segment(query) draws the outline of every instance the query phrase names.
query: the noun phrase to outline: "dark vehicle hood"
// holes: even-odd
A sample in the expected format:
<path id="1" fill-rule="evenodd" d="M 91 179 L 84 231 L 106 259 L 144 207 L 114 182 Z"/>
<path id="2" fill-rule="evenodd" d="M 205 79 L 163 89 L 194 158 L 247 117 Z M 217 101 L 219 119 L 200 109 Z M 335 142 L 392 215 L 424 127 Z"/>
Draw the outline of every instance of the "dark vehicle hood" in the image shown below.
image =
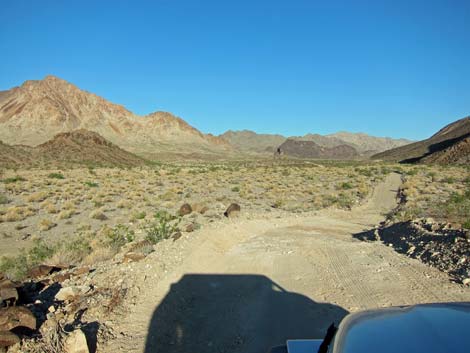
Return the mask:
<path id="1" fill-rule="evenodd" d="M 336 336 L 333 347 L 332 353 L 395 353 L 399 352 L 414 353 L 466 353 L 470 352 L 470 303 L 447 303 L 445 304 L 427 304 L 408 307 L 398 307 L 381 310 L 367 311 L 350 315 L 344 319 Z"/>

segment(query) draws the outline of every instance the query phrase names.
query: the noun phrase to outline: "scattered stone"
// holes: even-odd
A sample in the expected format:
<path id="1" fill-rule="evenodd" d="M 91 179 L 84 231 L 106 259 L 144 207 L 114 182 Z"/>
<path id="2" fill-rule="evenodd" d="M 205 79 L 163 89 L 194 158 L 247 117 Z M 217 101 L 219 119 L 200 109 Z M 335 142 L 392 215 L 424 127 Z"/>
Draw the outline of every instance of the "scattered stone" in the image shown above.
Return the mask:
<path id="1" fill-rule="evenodd" d="M 185 203 L 180 207 L 179 212 L 178 211 L 179 216 L 184 216 L 192 213 L 193 210 L 192 209 L 191 205 L 187 203 Z"/>
<path id="2" fill-rule="evenodd" d="M 0 347 L 8 347 L 20 342 L 20 340 L 18 336 L 8 331 L 0 331 Z"/>
<path id="3" fill-rule="evenodd" d="M 173 241 L 175 241 L 179 239 L 180 237 L 181 239 L 182 233 L 178 231 L 179 232 L 174 233 L 172 236 Z"/>
<path id="4" fill-rule="evenodd" d="M 55 299 L 59 301 L 71 301 L 86 293 L 90 290 L 90 286 L 71 286 L 69 287 L 65 287 L 60 289 L 58 293 L 55 295 Z"/>
<path id="5" fill-rule="evenodd" d="M 65 344 L 65 352 L 70 353 L 89 353 L 89 350 L 87 340 L 85 335 L 81 329 L 77 329 L 72 332 L 67 338 Z"/>
<path id="6" fill-rule="evenodd" d="M 129 252 L 124 255 L 124 257 L 122 263 L 127 263 L 132 262 L 139 261 L 145 258 L 146 257 L 143 253 Z"/>
<path id="7" fill-rule="evenodd" d="M 239 205 L 235 203 L 232 203 L 227 209 L 224 213 L 224 216 L 229 218 L 238 216 L 239 213 L 241 209 Z"/>
<path id="8" fill-rule="evenodd" d="M 9 307 L 0 309 L 0 331 L 9 331 L 15 328 L 19 327 L 23 327 L 28 328 L 32 330 L 36 330 L 36 319 L 29 309 L 25 307 L 18 307 Z"/>
<path id="9" fill-rule="evenodd" d="M 467 278 L 463 280 L 462 283 L 467 286 L 470 286 L 470 278 Z"/>
<path id="10" fill-rule="evenodd" d="M 72 276 L 72 274 L 68 272 L 66 273 L 60 273 L 52 277 L 52 281 L 57 283 L 61 283 L 65 281 L 66 280 L 70 279 Z"/>
<path id="11" fill-rule="evenodd" d="M 193 232 L 195 230 L 195 226 L 194 223 L 191 223 L 187 225 L 185 229 L 186 232 Z"/>

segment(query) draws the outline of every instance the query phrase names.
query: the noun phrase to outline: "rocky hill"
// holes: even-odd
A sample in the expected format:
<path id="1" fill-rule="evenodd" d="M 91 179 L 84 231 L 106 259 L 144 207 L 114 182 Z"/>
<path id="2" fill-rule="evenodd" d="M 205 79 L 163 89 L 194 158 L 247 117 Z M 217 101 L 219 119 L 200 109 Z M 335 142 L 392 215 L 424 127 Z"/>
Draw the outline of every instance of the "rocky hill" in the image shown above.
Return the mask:
<path id="1" fill-rule="evenodd" d="M 97 133 L 81 129 L 75 131 L 57 134 L 54 138 L 46 142 L 35 147 L 16 145 L 11 146 L 0 142 L 0 167 L 41 166 L 47 165 L 62 166 L 114 166 L 129 167 L 142 165 L 147 162 L 143 159 L 122 149 L 105 139 Z"/>
<path id="2" fill-rule="evenodd" d="M 386 137 L 376 137 L 361 133 L 356 133 L 340 132 L 328 135 L 312 134 L 308 134 L 301 136 L 286 137 L 281 135 L 265 134 L 258 134 L 252 131 L 246 130 L 241 131 L 228 131 L 219 136 L 227 141 L 234 146 L 237 150 L 245 152 L 264 153 L 271 153 L 274 151 L 288 139 L 296 141 L 308 141 L 313 142 L 317 145 L 326 148 L 332 148 L 345 145 L 354 148 L 361 156 L 369 156 L 375 153 L 413 142 L 405 139 L 394 139 Z"/>
<path id="3" fill-rule="evenodd" d="M 377 154 L 371 157 L 375 159 L 408 162 L 439 163 L 465 163 L 469 158 L 469 151 L 468 142 L 470 135 L 470 117 L 466 117 L 450 124 L 440 130 L 428 139 L 420 141 L 404 146 L 396 148 Z"/>
<path id="4" fill-rule="evenodd" d="M 324 147 L 319 145 L 312 141 L 302 141 L 290 139 L 287 139 L 283 144 L 279 146 L 278 151 L 281 155 L 284 155 L 297 158 L 308 159 L 354 159 L 359 157 L 359 153 L 353 147 L 346 145 L 342 145 L 331 147 Z"/>
<path id="5" fill-rule="evenodd" d="M 379 137 L 373 136 L 363 133 L 338 132 L 333 134 L 328 135 L 325 137 L 338 139 L 344 143 L 356 148 L 359 152 L 364 153 L 370 153 L 375 152 L 375 153 L 402 146 L 407 145 L 413 142 L 413 141 L 401 138 L 399 139 L 393 139 L 389 137 Z"/>
<path id="6" fill-rule="evenodd" d="M 237 149 L 244 152 L 271 153 L 275 151 L 277 147 L 281 145 L 285 140 L 286 142 L 286 137 L 281 135 L 271 134 L 258 134 L 254 132 L 249 130 L 235 131 L 229 130 L 223 134 L 218 136 L 228 142 Z"/>
<path id="7" fill-rule="evenodd" d="M 8 144 L 22 144 L 32 146 L 36 146 L 49 140 L 59 133 L 82 129 L 96 132 L 113 143 L 131 152 L 143 155 L 161 156 L 166 153 L 217 154 L 225 153 L 231 149 L 230 145 L 224 140 L 210 135 L 206 135 L 192 127 L 183 120 L 169 113 L 163 112 L 156 112 L 142 117 L 131 112 L 122 106 L 110 102 L 94 94 L 81 90 L 72 84 L 53 76 L 48 76 L 44 79 L 36 81 L 27 81 L 22 85 L 0 93 L 0 140 Z"/>

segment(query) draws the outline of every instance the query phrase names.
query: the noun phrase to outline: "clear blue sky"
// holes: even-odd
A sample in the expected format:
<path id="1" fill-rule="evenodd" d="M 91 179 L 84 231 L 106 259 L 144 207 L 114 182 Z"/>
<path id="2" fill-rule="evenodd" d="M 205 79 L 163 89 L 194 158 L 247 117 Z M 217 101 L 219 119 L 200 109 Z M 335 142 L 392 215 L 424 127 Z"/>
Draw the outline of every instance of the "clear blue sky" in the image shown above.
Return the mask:
<path id="1" fill-rule="evenodd" d="M 181 0 L 147 1 L 61 0 L 8 0 L 2 2 L 0 14 L 0 91 L 19 85 L 26 79 L 40 79 L 49 73 L 58 76 L 142 115 L 159 109 L 173 112 L 204 132 L 221 133 L 228 129 L 251 129 L 258 132 L 297 135 L 313 132 L 325 134 L 341 130 L 415 139 L 425 138 L 447 123 L 470 114 L 470 1 L 434 0 L 307 1 Z"/>

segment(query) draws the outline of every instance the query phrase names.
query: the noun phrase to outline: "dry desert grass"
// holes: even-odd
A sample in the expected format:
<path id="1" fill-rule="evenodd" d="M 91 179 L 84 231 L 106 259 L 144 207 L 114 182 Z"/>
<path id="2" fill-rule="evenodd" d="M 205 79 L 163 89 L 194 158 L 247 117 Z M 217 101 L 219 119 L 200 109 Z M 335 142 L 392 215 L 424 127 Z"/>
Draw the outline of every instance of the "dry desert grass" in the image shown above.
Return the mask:
<path id="1" fill-rule="evenodd" d="M 0 205 L 0 236 L 5 240 L 0 248 L 0 255 L 16 255 L 21 248 L 28 248 L 42 255 L 31 258 L 26 249 L 21 252 L 20 267 L 24 269 L 40 260 L 59 256 L 68 261 L 89 263 L 113 257 L 127 242 L 147 240 L 156 242 L 179 230 L 196 229 L 208 222 L 223 218 L 223 213 L 230 203 L 240 204 L 242 211 L 241 216 L 249 218 L 266 214 L 273 216 L 294 213 L 311 212 L 327 207 L 334 207 L 348 209 L 364 200 L 377 182 L 393 169 L 386 166 L 351 163 L 271 162 L 255 162 L 251 161 L 214 164 L 168 164 L 130 169 L 108 168 L 90 169 L 48 170 L 39 169 L 4 171 L 0 189 L 1 200 Z M 185 203 L 192 205 L 193 212 L 180 218 L 176 216 L 180 206 Z"/>

